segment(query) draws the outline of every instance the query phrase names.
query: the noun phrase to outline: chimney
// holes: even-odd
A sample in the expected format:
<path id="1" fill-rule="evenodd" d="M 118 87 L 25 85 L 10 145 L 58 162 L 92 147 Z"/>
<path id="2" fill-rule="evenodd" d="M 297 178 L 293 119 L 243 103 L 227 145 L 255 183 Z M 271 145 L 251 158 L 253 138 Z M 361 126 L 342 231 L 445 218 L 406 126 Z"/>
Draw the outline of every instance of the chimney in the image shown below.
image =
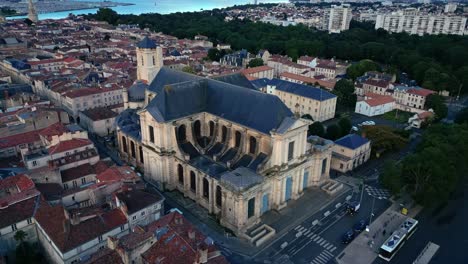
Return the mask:
<path id="1" fill-rule="evenodd" d="M 64 234 L 68 234 L 70 231 L 70 221 L 69 219 L 65 219 L 64 221 L 63 219 L 63 228 Z"/>
<path id="2" fill-rule="evenodd" d="M 109 249 L 114 250 L 116 249 L 118 245 L 118 241 L 119 241 L 116 237 L 110 236 L 107 239 L 107 244 Z"/>
<path id="3" fill-rule="evenodd" d="M 190 229 L 188 232 L 188 237 L 192 240 L 196 239 L 195 238 L 195 233 L 193 229 Z"/>
<path id="4" fill-rule="evenodd" d="M 207 245 L 203 243 L 198 249 L 197 256 L 198 254 L 198 263 L 203 264 L 208 262 L 208 249 Z"/>

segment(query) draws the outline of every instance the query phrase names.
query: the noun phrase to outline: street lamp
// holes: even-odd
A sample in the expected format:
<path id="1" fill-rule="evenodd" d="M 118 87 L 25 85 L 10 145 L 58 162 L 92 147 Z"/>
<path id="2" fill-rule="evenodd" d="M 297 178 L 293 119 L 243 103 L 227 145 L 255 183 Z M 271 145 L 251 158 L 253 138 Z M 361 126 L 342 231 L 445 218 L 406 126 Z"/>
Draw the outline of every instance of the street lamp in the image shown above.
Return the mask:
<path id="1" fill-rule="evenodd" d="M 370 232 L 370 228 L 369 228 L 372 221 L 372 217 L 374 216 L 373 209 L 374 211 L 375 200 L 375 196 L 371 196 L 373 197 L 373 201 L 371 209 L 371 215 L 370 213 L 369 223 L 366 228 L 366 231 L 369 232 Z"/>

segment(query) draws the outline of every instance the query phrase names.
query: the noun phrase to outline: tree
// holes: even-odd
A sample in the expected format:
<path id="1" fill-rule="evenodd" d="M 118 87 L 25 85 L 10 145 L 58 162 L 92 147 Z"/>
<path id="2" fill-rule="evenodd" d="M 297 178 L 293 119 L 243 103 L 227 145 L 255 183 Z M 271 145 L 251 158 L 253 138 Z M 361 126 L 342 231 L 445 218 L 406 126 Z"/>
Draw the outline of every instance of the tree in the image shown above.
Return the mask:
<path id="1" fill-rule="evenodd" d="M 389 190 L 394 194 L 399 194 L 403 186 L 402 175 L 401 166 L 395 162 L 390 160 L 387 160 L 384 165 L 383 171 L 380 177 L 380 180 L 383 186 Z"/>
<path id="2" fill-rule="evenodd" d="M 341 79 L 336 83 L 333 91 L 332 92 L 338 97 L 337 102 L 338 105 L 342 105 L 348 107 L 355 107 L 357 99 L 356 94 L 354 94 L 354 86 L 352 82 L 346 79 Z"/>
<path id="3" fill-rule="evenodd" d="M 367 60 L 362 60 L 359 62 L 348 67 L 347 72 L 347 76 L 353 80 L 354 80 L 358 77 L 362 76 L 366 72 L 379 70 L 379 68 L 380 68 L 378 64 L 371 60 L 365 59 Z"/>
<path id="4" fill-rule="evenodd" d="M 454 123 L 460 124 L 464 123 L 468 123 L 468 107 L 465 107 L 459 112 L 457 114 L 454 121 L 456 122 Z"/>
<path id="5" fill-rule="evenodd" d="M 445 99 L 441 96 L 437 94 L 432 94 L 427 97 L 426 103 L 426 107 L 430 109 L 433 109 L 435 114 L 435 120 L 437 121 L 442 119 L 446 117 L 448 113 L 448 108 L 446 104 L 445 103 Z"/>
<path id="6" fill-rule="evenodd" d="M 335 124 L 331 124 L 333 125 L 328 126 L 326 132 L 325 138 L 329 139 L 334 141 L 334 140 L 338 139 L 341 135 L 341 131 L 339 126 Z"/>
<path id="7" fill-rule="evenodd" d="M 212 49 L 209 49 L 207 57 L 210 59 L 208 60 L 215 61 L 219 61 L 221 57 L 221 53 L 218 49 L 214 48 L 210 48 Z"/>
<path id="8" fill-rule="evenodd" d="M 375 126 L 363 126 L 362 130 L 367 138 L 371 140 L 372 144 L 372 152 L 375 154 L 379 153 L 380 154 L 386 152 L 391 152 L 400 150 L 405 147 L 408 142 L 408 140 L 400 135 L 392 128 L 387 126 L 382 126 L 379 125 Z"/>
<path id="9" fill-rule="evenodd" d="M 256 58 L 251 60 L 250 59 L 248 66 L 250 68 L 254 67 L 263 66 L 264 64 L 263 60 L 260 58 Z"/>
<path id="10" fill-rule="evenodd" d="M 25 231 L 19 230 L 15 233 L 14 238 L 19 244 L 23 243 L 27 236 L 27 233 L 23 232 Z"/>
<path id="11" fill-rule="evenodd" d="M 113 10 L 109 8 L 99 8 L 99 9 L 96 14 L 96 18 L 99 20 L 105 21 L 109 23 L 109 24 L 116 25 L 119 18 L 119 16 L 116 11 Z"/>
<path id="12" fill-rule="evenodd" d="M 340 126 L 341 136 L 344 136 L 350 133 L 352 126 L 351 120 L 345 117 L 342 117 L 338 122 L 339 128 Z"/>
<path id="13" fill-rule="evenodd" d="M 308 133 L 310 135 L 315 135 L 320 137 L 324 137 L 325 135 L 325 128 L 321 122 L 317 121 L 315 122 L 309 126 Z"/>

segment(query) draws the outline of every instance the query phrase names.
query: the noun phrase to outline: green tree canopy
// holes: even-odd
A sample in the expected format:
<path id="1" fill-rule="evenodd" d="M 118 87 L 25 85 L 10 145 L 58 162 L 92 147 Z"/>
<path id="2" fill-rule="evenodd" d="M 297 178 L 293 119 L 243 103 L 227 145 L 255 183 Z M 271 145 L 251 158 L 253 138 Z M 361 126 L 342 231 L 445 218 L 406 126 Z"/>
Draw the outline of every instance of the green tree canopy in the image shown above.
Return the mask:
<path id="1" fill-rule="evenodd" d="M 446 117 L 448 113 L 448 108 L 446 104 L 445 103 L 445 99 L 441 96 L 437 94 L 432 94 L 427 97 L 426 103 L 426 107 L 429 109 L 433 109 L 435 114 L 435 118 L 436 120 L 440 120 Z"/>
<path id="2" fill-rule="evenodd" d="M 362 130 L 367 138 L 371 140 L 372 144 L 372 151 L 374 154 L 378 153 L 391 152 L 400 150 L 405 147 L 408 142 L 408 140 L 395 131 L 396 130 L 388 126 L 376 125 L 378 126 L 363 126 Z"/>
<path id="3" fill-rule="evenodd" d="M 456 122 L 454 123 L 460 124 L 464 123 L 468 123 L 468 107 L 465 107 L 459 112 L 457 114 L 454 121 Z"/>
<path id="4" fill-rule="evenodd" d="M 340 126 L 341 136 L 344 136 L 350 133 L 352 127 L 352 123 L 350 119 L 345 117 L 342 117 L 338 122 L 339 128 Z"/>
<path id="5" fill-rule="evenodd" d="M 315 122 L 309 126 L 308 133 L 310 135 L 315 135 L 320 137 L 324 137 L 325 135 L 325 128 L 321 122 L 317 121 Z"/>
<path id="6" fill-rule="evenodd" d="M 357 99 L 356 95 L 354 93 L 354 84 L 350 81 L 346 79 L 341 79 L 336 83 L 334 88 L 332 92 L 338 97 L 337 102 L 338 105 L 342 105 L 348 107 L 353 107 L 354 109 Z"/>
<path id="7" fill-rule="evenodd" d="M 250 59 L 248 66 L 250 68 L 254 67 L 263 66 L 264 64 L 263 60 L 260 58 L 256 58 L 251 60 Z"/>
<path id="8" fill-rule="evenodd" d="M 338 139 L 341 135 L 341 131 L 339 126 L 335 124 L 334 124 L 327 126 L 325 138 L 329 139 L 334 141 L 334 140 Z"/>

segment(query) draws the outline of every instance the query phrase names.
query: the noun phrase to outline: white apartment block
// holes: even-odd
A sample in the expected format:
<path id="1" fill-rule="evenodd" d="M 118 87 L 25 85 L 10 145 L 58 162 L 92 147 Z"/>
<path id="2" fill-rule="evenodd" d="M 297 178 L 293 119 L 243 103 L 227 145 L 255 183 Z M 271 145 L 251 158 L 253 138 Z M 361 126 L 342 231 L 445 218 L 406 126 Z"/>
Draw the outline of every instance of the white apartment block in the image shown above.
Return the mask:
<path id="1" fill-rule="evenodd" d="M 390 32 L 396 33 L 405 32 L 412 34 L 422 35 L 427 34 L 433 35 L 442 34 L 448 34 L 463 35 L 466 27 L 467 19 L 466 17 L 457 16 L 435 15 L 428 15 L 408 14 L 401 12 L 396 13 L 386 14 L 380 14 L 377 16 L 375 28 L 376 29 L 382 28 Z"/>
<path id="2" fill-rule="evenodd" d="M 332 5 L 329 12 L 325 12 L 324 23 L 324 29 L 328 30 L 330 34 L 331 33 L 340 33 L 341 31 L 348 30 L 352 17 L 351 8 L 349 4 L 343 4 L 339 6 L 335 5 Z"/>

